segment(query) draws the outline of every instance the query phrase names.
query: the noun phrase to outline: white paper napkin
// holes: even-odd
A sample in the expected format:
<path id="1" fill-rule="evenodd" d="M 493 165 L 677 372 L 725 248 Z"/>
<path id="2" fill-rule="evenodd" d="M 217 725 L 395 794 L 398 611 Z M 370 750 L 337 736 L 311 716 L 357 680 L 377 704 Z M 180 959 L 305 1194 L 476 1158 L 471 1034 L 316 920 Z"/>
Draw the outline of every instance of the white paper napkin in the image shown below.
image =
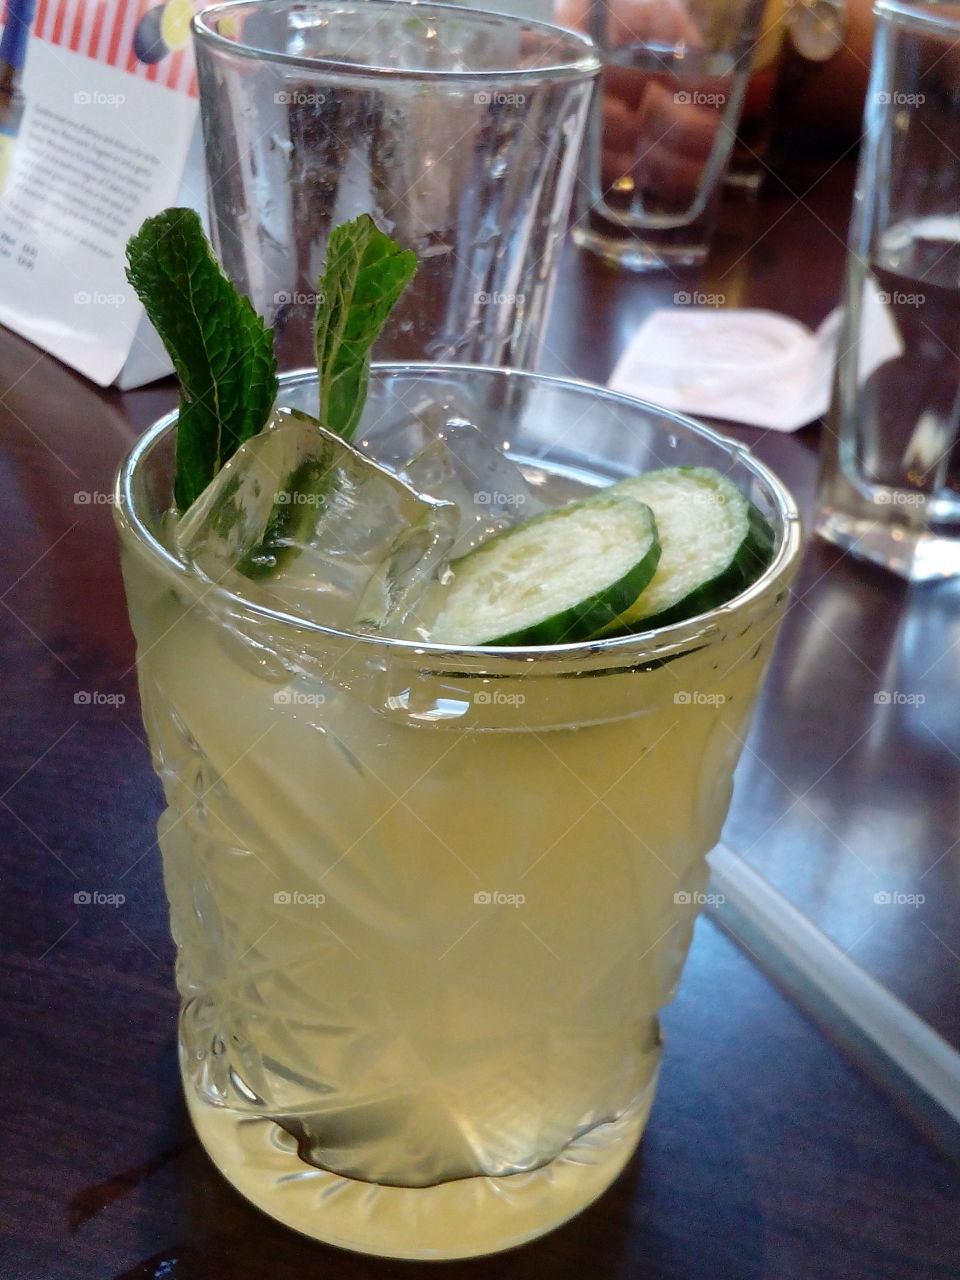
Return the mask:
<path id="1" fill-rule="evenodd" d="M 793 431 L 823 415 L 829 406 L 837 338 L 842 312 L 833 311 L 814 333 L 793 319 L 765 310 L 682 307 L 653 311 L 634 336 L 610 377 L 609 387 L 675 410 L 786 432 Z M 881 294 L 867 276 L 861 330 L 860 379 L 884 362 L 903 353 L 903 344 Z"/>

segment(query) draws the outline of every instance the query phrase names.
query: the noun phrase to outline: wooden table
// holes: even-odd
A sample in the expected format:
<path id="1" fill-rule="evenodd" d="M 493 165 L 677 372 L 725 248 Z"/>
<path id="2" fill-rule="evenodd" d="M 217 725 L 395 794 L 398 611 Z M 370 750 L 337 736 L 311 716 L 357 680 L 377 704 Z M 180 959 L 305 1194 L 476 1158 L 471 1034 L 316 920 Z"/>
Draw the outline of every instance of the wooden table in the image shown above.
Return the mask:
<path id="1" fill-rule="evenodd" d="M 21 340 L 0 335 L 0 446 L 4 558 L 0 616 L 5 742 L 0 788 L 4 1114 L 1 1277 L 5 1280 L 332 1280 L 440 1274 L 435 1268 L 355 1256 L 302 1240 L 251 1208 L 217 1175 L 192 1136 L 181 1097 L 174 1052 L 176 999 L 154 824 L 161 805 L 140 720 L 108 495 L 113 469 L 140 430 L 175 403 L 170 383 L 126 395 L 99 392 Z M 701 920 L 678 998 L 665 1014 L 667 1044 L 661 1088 L 642 1148 L 620 1181 L 592 1208 L 552 1236 L 512 1253 L 443 1269 L 455 1277 L 629 1277 L 633 1280 L 951 1280 L 960 1274 L 960 1174 L 946 1154 L 949 1124 L 935 1109 L 925 1115 L 933 1142 L 914 1123 L 915 1108 L 892 1076 L 875 1085 L 876 1056 L 845 1037 L 845 1054 L 756 966 L 776 959 L 734 944 L 735 919 Z M 773 670 L 740 770 L 725 838 L 746 865 L 954 1046 L 960 1045 L 960 887 L 958 883 L 960 587 L 914 590 L 813 540 L 809 545 Z M 765 192 L 758 205 L 729 204 L 723 237 L 705 275 L 630 277 L 570 250 L 565 260 L 543 367 L 604 380 L 639 319 L 689 285 L 727 293 L 728 305 L 765 305 L 817 324 L 837 301 L 852 171 L 850 163 L 800 170 Z M 786 436 L 732 428 L 785 479 L 809 514 L 816 468 L 816 429 Z M 923 906 L 877 905 L 876 892 L 925 895 Z M 923 704 L 875 703 L 883 690 L 924 693 Z M 123 896 L 123 903 L 77 901 L 83 893 Z"/>

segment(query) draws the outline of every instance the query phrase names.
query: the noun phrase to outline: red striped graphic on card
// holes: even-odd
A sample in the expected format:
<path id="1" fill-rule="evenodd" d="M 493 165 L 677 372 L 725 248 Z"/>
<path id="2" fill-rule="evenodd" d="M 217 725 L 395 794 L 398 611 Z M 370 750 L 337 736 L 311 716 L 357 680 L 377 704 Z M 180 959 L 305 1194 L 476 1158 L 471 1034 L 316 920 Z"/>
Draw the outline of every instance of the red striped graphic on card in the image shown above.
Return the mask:
<path id="1" fill-rule="evenodd" d="M 144 79 L 196 97 L 197 88 L 190 34 L 190 19 L 207 0 L 88 0 L 38 0 L 34 31 L 36 36 L 53 45 L 65 48 Z"/>

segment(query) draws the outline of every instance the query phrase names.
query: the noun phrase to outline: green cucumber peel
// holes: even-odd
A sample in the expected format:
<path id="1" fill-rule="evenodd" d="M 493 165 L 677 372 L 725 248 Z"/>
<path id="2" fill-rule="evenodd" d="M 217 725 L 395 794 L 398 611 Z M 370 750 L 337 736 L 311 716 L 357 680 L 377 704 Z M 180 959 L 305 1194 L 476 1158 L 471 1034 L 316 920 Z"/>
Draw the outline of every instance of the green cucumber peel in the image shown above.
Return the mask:
<path id="1" fill-rule="evenodd" d="M 708 612 L 730 601 L 753 583 L 772 562 L 776 538 L 767 520 L 731 480 L 709 467 L 674 467 L 646 472 L 618 483 L 605 492 L 623 494 L 651 505 L 660 535 L 662 554 L 656 573 L 638 597 L 601 634 L 606 638 L 647 631 L 678 623 Z"/>
<path id="2" fill-rule="evenodd" d="M 446 585 L 428 638 L 447 645 L 548 646 L 591 640 L 634 600 L 654 574 L 661 552 L 656 527 L 649 506 L 606 490 L 539 514 L 501 531 L 450 565 L 452 577 Z"/>

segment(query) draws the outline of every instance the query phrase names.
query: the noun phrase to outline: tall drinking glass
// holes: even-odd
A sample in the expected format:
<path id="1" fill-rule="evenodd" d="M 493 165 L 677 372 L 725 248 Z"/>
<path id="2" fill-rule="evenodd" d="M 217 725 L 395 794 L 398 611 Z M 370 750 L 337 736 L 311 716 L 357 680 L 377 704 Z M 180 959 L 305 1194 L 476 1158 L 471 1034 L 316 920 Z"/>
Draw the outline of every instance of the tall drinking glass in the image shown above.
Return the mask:
<path id="1" fill-rule="evenodd" d="M 562 500 L 648 467 L 710 464 L 730 476 L 765 514 L 777 534 L 774 560 L 759 580 L 731 603 L 689 621 L 639 636 L 546 648 L 456 648 L 341 632 L 269 611 L 201 580 L 168 549 L 174 416 L 163 419 L 139 442 L 117 479 L 117 516 L 145 721 L 168 801 L 159 830 L 183 1002 L 179 1038 L 187 1102 L 200 1139 L 224 1175 L 258 1207 L 305 1234 L 349 1248 L 402 1258 L 456 1258 L 496 1251 L 536 1237 L 584 1208 L 614 1180 L 635 1148 L 650 1108 L 660 1055 L 659 1009 L 674 993 L 731 791 L 731 780 L 798 557 L 797 515 L 788 493 L 745 449 L 674 415 L 597 387 L 498 368 L 376 365 L 358 439 L 376 457 L 419 404 L 470 414 L 548 500 Z M 315 375 L 284 378 L 280 402 L 315 409 Z"/>
<path id="2" fill-rule="evenodd" d="M 537 360 L 558 250 L 566 229 L 578 156 L 598 59 L 585 37 L 549 25 L 454 6 L 375 0 L 244 0 L 202 11 L 194 25 L 214 245 L 228 274 L 275 330 L 281 368 L 305 366 L 313 355 L 312 325 L 318 278 L 330 229 L 365 212 L 421 261 L 420 269 L 379 340 L 378 353 L 388 359 L 458 360 L 529 367 Z"/>
<path id="3" fill-rule="evenodd" d="M 637 3 L 633 0 L 557 0 L 557 15 L 589 32 L 602 53 L 602 79 L 589 126 L 577 199 L 573 239 L 614 265 L 637 271 L 700 264 L 706 257 L 715 226 L 720 195 L 739 123 L 763 10 L 763 0 L 660 0 L 656 3 Z"/>
<path id="4" fill-rule="evenodd" d="M 960 5 L 879 0 L 872 72 L 866 98 L 865 129 L 847 259 L 845 321 L 840 333 L 833 401 L 823 437 L 817 532 L 854 554 L 875 562 L 910 580 L 921 581 L 960 575 L 960 79 Z"/>

